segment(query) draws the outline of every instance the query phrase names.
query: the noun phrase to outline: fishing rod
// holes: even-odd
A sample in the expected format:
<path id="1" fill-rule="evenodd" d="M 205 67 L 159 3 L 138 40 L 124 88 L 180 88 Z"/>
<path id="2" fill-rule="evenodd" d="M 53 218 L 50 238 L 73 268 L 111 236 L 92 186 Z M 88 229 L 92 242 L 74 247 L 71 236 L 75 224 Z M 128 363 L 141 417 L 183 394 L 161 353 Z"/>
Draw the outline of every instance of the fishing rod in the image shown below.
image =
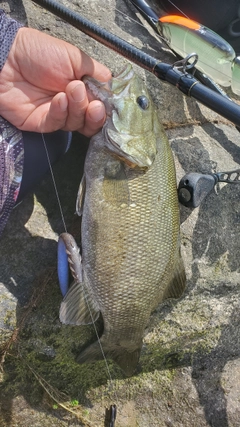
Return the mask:
<path id="1" fill-rule="evenodd" d="M 140 13 L 157 34 L 179 59 L 186 57 L 193 49 L 201 58 L 195 65 L 196 68 L 192 68 L 191 72 L 201 83 L 226 97 L 230 98 L 219 85 L 230 86 L 230 69 L 232 60 L 235 56 L 235 52 L 228 43 L 214 32 L 190 19 L 186 15 L 185 17 L 173 15 L 168 15 L 159 7 L 155 9 L 144 0 L 128 0 Z M 232 87 L 236 88 L 235 79 L 234 77 Z M 214 68 L 212 57 L 214 56 L 215 60 Z M 220 72 L 219 63 L 222 63 Z M 217 68 L 216 67 L 216 60 L 218 61 Z M 234 93 L 238 93 L 236 89 Z M 199 51 L 202 53 L 199 55 Z"/>
<path id="2" fill-rule="evenodd" d="M 196 69 L 195 76 L 203 83 L 225 96 L 227 96 L 223 90 L 218 85 L 226 87 L 230 87 L 235 94 L 240 95 L 240 58 L 236 56 L 236 53 L 230 44 L 218 34 L 207 27 L 189 18 L 180 11 L 182 15 L 168 14 L 162 9 L 156 5 L 150 7 L 151 0 L 128 0 L 141 14 L 154 30 L 175 54 L 179 57 L 183 58 L 193 51 L 197 52 L 199 59 L 196 65 Z"/>
<path id="3" fill-rule="evenodd" d="M 79 14 L 60 4 L 53 0 L 33 0 L 33 1 L 67 22 L 73 26 L 112 50 L 152 73 L 161 80 L 167 82 L 176 87 L 183 93 L 188 96 L 192 97 L 201 103 L 235 124 L 236 126 L 240 127 L 240 106 L 234 102 L 200 83 L 193 75 L 188 72 L 190 64 L 186 65 L 186 59 L 183 60 L 181 69 L 177 66 L 164 63 L 149 55 L 122 39 L 93 23 Z M 194 62 L 197 58 L 196 53 Z"/>
<path id="4" fill-rule="evenodd" d="M 166 43 L 171 49 L 177 57 L 181 58 L 188 53 L 189 44 L 201 55 L 201 65 L 199 61 L 195 64 L 196 68 L 194 74 L 202 83 L 223 95 L 227 96 L 214 80 L 226 86 L 231 86 L 233 92 L 240 95 L 240 76 L 239 71 L 240 57 L 236 57 L 235 53 L 229 43 L 217 34 L 205 27 L 192 20 L 181 11 L 178 12 L 185 16 L 169 15 L 162 9 L 156 5 L 155 9 L 150 4 L 152 0 L 129 0 L 141 14 L 154 30 Z M 178 187 L 178 198 L 180 203 L 189 208 L 197 208 L 219 182 L 231 184 L 240 184 L 240 168 L 232 171 L 204 174 L 193 172 L 187 173 L 180 181 Z M 209 51 L 213 53 L 216 64 L 222 64 L 221 72 L 212 66 L 212 55 L 209 55 Z M 211 76 L 210 78 L 201 72 L 205 72 Z"/>

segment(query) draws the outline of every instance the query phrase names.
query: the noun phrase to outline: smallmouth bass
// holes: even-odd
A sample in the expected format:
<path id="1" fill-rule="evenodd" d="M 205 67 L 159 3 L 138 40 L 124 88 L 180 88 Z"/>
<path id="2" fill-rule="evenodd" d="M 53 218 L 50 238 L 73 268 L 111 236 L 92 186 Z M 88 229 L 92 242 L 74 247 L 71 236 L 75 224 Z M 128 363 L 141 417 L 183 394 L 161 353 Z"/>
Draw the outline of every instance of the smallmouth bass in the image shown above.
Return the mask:
<path id="1" fill-rule="evenodd" d="M 152 312 L 165 298 L 178 298 L 185 288 L 185 273 L 180 251 L 179 205 L 177 195 L 175 169 L 172 153 L 166 136 L 144 83 L 134 72 L 130 64 L 118 76 L 114 77 L 107 83 L 100 83 L 90 77 L 85 78 L 85 83 L 95 96 L 104 102 L 107 113 L 106 122 L 101 132 L 91 138 L 85 162 L 84 171 L 77 199 L 77 213 L 82 216 L 81 234 L 82 238 L 81 249 L 82 259 L 78 278 L 70 288 L 61 305 L 60 312 L 60 321 L 65 324 L 80 325 L 89 323 L 96 320 L 101 312 L 104 324 L 104 330 L 100 340 L 105 356 L 114 360 L 128 376 L 133 374 L 139 360 L 144 332 Z M 89 362 L 103 357 L 97 340 L 82 352 L 77 359 L 78 363 Z"/>

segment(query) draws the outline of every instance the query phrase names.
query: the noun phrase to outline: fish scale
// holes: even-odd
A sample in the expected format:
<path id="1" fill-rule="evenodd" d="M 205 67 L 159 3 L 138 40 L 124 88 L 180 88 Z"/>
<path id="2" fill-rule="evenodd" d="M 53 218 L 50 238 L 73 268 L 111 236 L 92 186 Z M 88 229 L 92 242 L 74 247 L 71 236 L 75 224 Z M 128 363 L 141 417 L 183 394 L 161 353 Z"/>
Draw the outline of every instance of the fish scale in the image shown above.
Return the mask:
<path id="1" fill-rule="evenodd" d="M 82 256 L 83 284 L 90 298 L 94 300 L 94 319 L 101 313 L 104 324 L 104 330 L 100 340 L 105 355 L 115 360 L 128 376 L 135 370 L 140 354 L 144 332 L 152 312 L 164 298 L 181 296 L 185 285 L 185 272 L 180 254 L 179 215 L 174 161 L 170 147 L 144 83 L 128 65 L 127 70 L 111 80 L 107 89 L 99 84 L 98 89 L 108 112 L 108 117 L 103 130 L 91 139 L 85 162 L 83 179 L 78 196 L 77 209 L 82 215 Z M 84 300 L 80 295 L 79 284 L 75 284 L 64 299 L 60 312 L 60 318 L 63 323 L 78 324 L 84 323 Z M 84 350 L 77 359 L 81 363 L 98 359 L 101 355 L 98 341 Z M 139 96 L 144 96 L 146 111 L 141 109 L 138 103 Z M 98 83 L 90 79 L 89 88 Z M 118 92 L 118 82 L 123 90 Z"/>

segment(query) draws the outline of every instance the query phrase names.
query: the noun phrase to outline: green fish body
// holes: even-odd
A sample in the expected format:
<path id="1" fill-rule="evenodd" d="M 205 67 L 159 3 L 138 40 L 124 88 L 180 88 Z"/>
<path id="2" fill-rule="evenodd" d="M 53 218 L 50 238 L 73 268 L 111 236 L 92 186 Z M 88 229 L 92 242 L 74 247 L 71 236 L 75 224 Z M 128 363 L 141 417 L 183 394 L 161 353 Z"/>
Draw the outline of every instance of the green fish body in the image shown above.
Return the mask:
<path id="1" fill-rule="evenodd" d="M 144 333 L 152 311 L 166 298 L 175 298 L 181 295 L 185 286 L 185 274 L 180 249 L 179 212 L 174 161 L 168 141 L 143 81 L 133 71 L 129 64 L 123 72 L 104 85 L 88 77 L 85 82 L 89 89 L 105 103 L 108 116 L 102 131 L 91 139 L 85 162 L 84 173 L 77 200 L 77 212 L 82 215 L 82 283 L 76 282 L 69 290 L 62 303 L 60 311 L 60 319 L 63 323 L 79 325 L 95 321 L 101 312 L 104 323 L 104 331 L 100 341 L 105 355 L 115 361 L 127 375 L 131 375 L 136 368 L 140 355 Z M 89 362 L 103 357 L 97 340 L 78 356 L 78 363 Z M 92 313 L 89 319 L 89 307 Z"/>

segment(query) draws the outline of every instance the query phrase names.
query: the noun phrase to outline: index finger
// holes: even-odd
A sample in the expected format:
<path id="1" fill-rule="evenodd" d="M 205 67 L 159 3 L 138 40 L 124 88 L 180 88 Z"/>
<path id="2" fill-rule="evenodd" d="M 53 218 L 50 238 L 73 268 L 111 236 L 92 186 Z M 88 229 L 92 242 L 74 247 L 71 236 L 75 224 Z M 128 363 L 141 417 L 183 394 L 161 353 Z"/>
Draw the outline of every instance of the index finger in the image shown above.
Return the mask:
<path id="1" fill-rule="evenodd" d="M 76 75 L 76 79 L 81 79 L 84 75 L 88 75 L 102 82 L 108 81 L 112 76 L 112 74 L 109 68 L 89 56 L 84 52 L 80 50 L 79 49 L 80 56 L 79 54 L 78 60 L 75 56 L 74 65 L 73 63 L 74 70 L 77 74 Z"/>

